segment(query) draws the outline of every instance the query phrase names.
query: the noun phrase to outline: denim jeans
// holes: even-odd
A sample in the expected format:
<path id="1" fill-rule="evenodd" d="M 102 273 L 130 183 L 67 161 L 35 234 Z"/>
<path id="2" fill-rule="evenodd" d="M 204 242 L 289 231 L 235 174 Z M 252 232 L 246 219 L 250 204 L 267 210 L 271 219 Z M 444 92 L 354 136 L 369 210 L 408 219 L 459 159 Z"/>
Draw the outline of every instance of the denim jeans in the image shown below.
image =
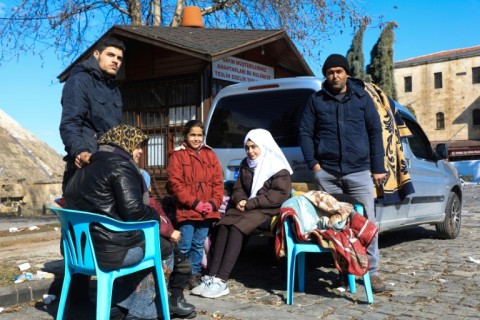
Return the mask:
<path id="1" fill-rule="evenodd" d="M 348 174 L 341 174 L 331 173 L 321 169 L 314 173 L 316 184 L 319 189 L 330 194 L 337 194 L 341 193 L 350 195 L 356 198 L 364 206 L 368 219 L 376 224 L 374 201 L 374 187 L 370 171 L 364 171 Z M 378 234 L 377 234 L 370 245 L 367 249 L 367 253 L 369 257 L 370 265 L 370 269 L 369 270 L 371 275 L 378 275 L 379 250 L 378 247 Z"/>
<path id="2" fill-rule="evenodd" d="M 156 283 L 152 269 L 146 269 L 117 279 L 114 285 L 114 289 L 112 293 L 112 304 L 127 309 L 129 314 L 142 319 L 157 319 L 161 314 L 161 308 L 160 299 L 158 299 L 159 292 Z M 143 260 L 144 253 L 142 248 L 137 247 L 129 249 L 123 263 L 123 266 L 128 266 Z"/>
<path id="3" fill-rule="evenodd" d="M 196 221 L 191 220 L 180 223 L 179 231 L 182 235 L 178 244 L 179 249 L 187 256 L 192 266 L 192 274 L 201 273 L 201 265 L 202 259 L 204 252 L 204 244 L 209 232 L 211 222 L 210 220 Z"/>

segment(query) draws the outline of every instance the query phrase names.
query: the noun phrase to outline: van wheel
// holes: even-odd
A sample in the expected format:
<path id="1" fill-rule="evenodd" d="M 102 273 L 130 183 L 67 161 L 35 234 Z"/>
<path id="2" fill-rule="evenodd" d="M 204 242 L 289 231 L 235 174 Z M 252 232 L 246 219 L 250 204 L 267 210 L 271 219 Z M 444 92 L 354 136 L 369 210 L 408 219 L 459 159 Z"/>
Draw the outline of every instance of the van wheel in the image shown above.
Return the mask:
<path id="1" fill-rule="evenodd" d="M 444 221 L 435 225 L 437 233 L 437 236 L 441 239 L 454 239 L 459 235 L 461 227 L 461 204 L 458 196 L 455 192 L 450 192 L 446 206 L 445 213 L 445 217 Z"/>

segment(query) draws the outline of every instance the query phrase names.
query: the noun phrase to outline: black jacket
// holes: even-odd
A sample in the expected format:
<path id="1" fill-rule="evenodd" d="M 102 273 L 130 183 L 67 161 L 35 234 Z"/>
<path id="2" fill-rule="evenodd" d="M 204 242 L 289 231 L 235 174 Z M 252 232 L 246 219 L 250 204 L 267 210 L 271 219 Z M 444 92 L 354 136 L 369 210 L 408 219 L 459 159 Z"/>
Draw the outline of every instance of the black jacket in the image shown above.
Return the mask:
<path id="1" fill-rule="evenodd" d="M 62 105 L 62 114 L 60 126 L 60 134 L 67 153 L 66 159 L 71 161 L 79 154 L 84 151 L 88 151 L 93 154 L 97 149 L 97 141 L 103 133 L 115 126 L 120 124 L 122 116 L 122 104 L 121 95 L 116 83 L 115 79 L 104 74 L 100 69 L 96 58 L 92 55 L 91 57 L 73 68 L 70 75 L 63 88 L 61 101 Z"/>
<path id="2" fill-rule="evenodd" d="M 115 148 L 114 153 L 100 150 L 92 156 L 90 164 L 77 171 L 70 181 L 65 192 L 66 208 L 102 214 L 121 221 L 135 221 L 156 220 L 160 223 L 158 213 L 152 208 L 144 203 L 143 196 L 146 191 L 146 187 L 143 181 L 143 177 L 131 158 L 125 151 Z M 112 269 L 121 266 L 127 251 L 131 248 L 144 245 L 143 233 L 139 231 L 131 232 L 111 232 L 98 226 L 91 229 L 92 237 L 99 264 L 102 268 Z"/>
<path id="3" fill-rule="evenodd" d="M 348 91 L 340 102 L 324 88 L 312 95 L 308 101 L 303 113 L 299 127 L 299 142 L 308 168 L 312 168 L 318 162 L 322 168 L 330 172 L 346 174 L 369 170 L 373 173 L 385 173 L 384 160 L 384 151 L 381 125 L 379 115 L 371 98 L 364 89 L 364 83 L 360 80 L 349 78 L 347 82 Z"/>

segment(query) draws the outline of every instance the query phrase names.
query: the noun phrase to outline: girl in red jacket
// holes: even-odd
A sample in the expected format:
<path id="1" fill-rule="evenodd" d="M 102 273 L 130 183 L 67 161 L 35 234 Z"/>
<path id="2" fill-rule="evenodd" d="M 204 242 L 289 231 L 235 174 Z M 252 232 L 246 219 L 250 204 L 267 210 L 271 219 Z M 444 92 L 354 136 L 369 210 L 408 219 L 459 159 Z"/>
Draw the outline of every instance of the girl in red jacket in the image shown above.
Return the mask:
<path id="1" fill-rule="evenodd" d="M 192 265 L 192 278 L 188 285 L 192 288 L 199 284 L 204 243 L 213 222 L 220 218 L 219 208 L 223 199 L 223 179 L 221 166 L 215 154 L 210 147 L 203 143 L 204 133 L 204 127 L 202 121 L 192 120 L 186 123 L 183 132 L 184 143 L 169 154 L 168 171 L 168 187 L 176 202 L 176 217 L 178 228 L 182 235 L 178 244 L 181 251 L 186 254 Z"/>

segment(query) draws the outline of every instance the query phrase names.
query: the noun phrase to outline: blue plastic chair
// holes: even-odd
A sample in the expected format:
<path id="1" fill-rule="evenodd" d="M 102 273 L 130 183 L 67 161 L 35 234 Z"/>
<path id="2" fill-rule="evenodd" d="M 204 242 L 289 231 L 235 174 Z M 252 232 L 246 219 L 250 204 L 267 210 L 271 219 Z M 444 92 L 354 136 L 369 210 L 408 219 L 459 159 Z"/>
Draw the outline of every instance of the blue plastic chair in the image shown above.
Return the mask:
<path id="1" fill-rule="evenodd" d="M 322 253 L 331 252 L 331 250 L 323 248 L 319 244 L 311 243 L 297 242 L 290 225 L 292 218 L 287 218 L 284 223 L 284 227 L 287 249 L 287 304 L 292 305 L 294 297 L 295 271 L 297 259 L 298 258 L 298 292 L 304 292 L 305 280 L 304 282 L 305 274 L 305 253 L 309 252 L 312 253 Z M 365 288 L 367 301 L 369 303 L 373 303 L 373 293 L 372 291 L 369 272 L 362 276 Z M 356 283 L 355 276 L 351 274 L 348 274 L 348 278 L 350 290 L 351 293 L 356 293 Z M 359 213 L 364 214 L 364 209 L 361 204 L 354 205 L 354 210 Z"/>
<path id="2" fill-rule="evenodd" d="M 111 300 L 113 285 L 116 278 L 131 274 L 154 266 L 157 277 L 163 315 L 164 319 L 170 319 L 168 296 L 161 260 L 159 232 L 159 226 L 158 221 L 123 222 L 102 215 L 86 212 L 52 207 L 48 208 L 55 213 L 61 224 L 62 234 L 62 243 L 64 250 L 64 257 L 65 271 L 62 289 L 56 319 L 63 319 L 68 294 L 72 276 L 76 273 L 97 277 L 97 293 L 96 320 L 108 320 L 110 316 Z M 135 230 L 140 230 L 144 232 L 145 240 L 145 254 L 143 260 L 136 264 L 118 269 L 105 271 L 99 268 L 95 255 L 90 233 L 89 225 L 94 222 L 99 223 L 110 230 L 121 232 Z"/>

